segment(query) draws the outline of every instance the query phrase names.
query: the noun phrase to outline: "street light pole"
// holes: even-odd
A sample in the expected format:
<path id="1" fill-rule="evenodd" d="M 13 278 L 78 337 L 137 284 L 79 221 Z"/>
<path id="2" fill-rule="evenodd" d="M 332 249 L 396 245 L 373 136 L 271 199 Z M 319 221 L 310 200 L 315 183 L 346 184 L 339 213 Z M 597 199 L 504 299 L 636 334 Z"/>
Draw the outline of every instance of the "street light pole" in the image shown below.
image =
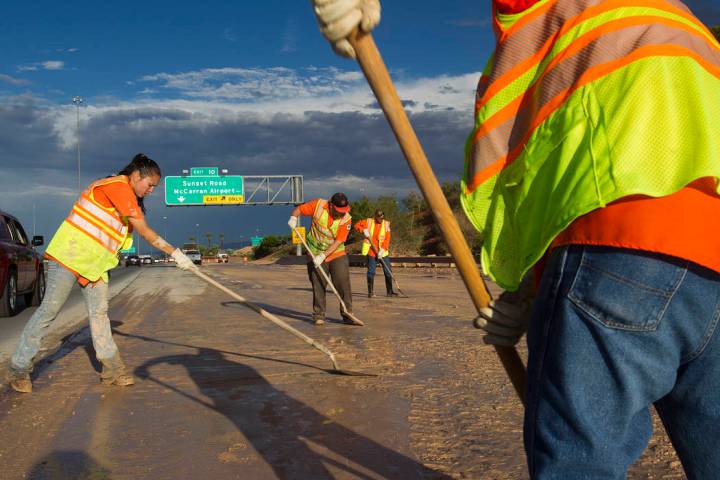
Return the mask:
<path id="1" fill-rule="evenodd" d="M 199 236 L 199 224 L 196 224 L 196 246 L 199 250 L 200 243 Z"/>
<path id="2" fill-rule="evenodd" d="M 166 219 L 167 221 L 167 216 L 163 216 L 164 235 L 165 242 L 166 240 L 167 242 L 167 224 Z M 164 257 L 165 258 L 167 259 L 167 255 L 165 252 Z"/>
<path id="3" fill-rule="evenodd" d="M 72 100 L 73 103 L 76 107 L 76 142 L 77 148 L 76 152 L 77 160 L 77 174 L 78 194 L 80 194 L 82 190 L 81 190 L 80 167 L 80 142 L 79 119 L 79 110 L 80 106 L 83 102 L 83 99 L 79 96 L 74 96 Z"/>

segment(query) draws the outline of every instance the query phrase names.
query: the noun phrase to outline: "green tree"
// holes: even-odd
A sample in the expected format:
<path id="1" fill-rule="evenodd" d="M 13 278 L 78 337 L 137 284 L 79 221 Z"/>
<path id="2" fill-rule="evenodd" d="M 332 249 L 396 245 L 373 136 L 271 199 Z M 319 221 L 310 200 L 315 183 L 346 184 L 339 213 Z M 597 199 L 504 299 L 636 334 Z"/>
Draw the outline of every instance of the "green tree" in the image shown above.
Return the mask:
<path id="1" fill-rule="evenodd" d="M 208 249 L 212 247 L 212 243 L 213 235 L 211 232 L 208 232 L 204 234 L 207 239 L 208 243 Z"/>
<path id="2" fill-rule="evenodd" d="M 224 233 L 220 233 L 219 236 L 219 244 L 220 242 L 219 248 L 220 250 L 224 250 L 224 240 L 225 236 Z"/>
<path id="3" fill-rule="evenodd" d="M 266 256 L 288 245 L 291 241 L 291 237 L 287 235 L 285 236 L 268 236 L 264 237 L 260 245 L 254 248 L 254 258 L 258 259 Z"/>
<path id="4" fill-rule="evenodd" d="M 720 25 L 716 25 L 716 26 L 710 28 L 711 31 L 720 42 Z"/>

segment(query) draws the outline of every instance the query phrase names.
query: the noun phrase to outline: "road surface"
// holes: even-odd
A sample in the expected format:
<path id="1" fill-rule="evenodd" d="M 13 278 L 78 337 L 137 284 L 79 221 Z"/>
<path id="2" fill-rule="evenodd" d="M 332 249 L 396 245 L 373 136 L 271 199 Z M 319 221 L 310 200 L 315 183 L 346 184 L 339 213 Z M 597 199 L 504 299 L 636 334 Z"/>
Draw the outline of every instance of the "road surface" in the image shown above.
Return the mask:
<path id="1" fill-rule="evenodd" d="M 449 269 L 397 269 L 398 279 L 409 298 L 366 298 L 364 269 L 352 269 L 354 313 L 366 323 L 365 328 L 341 324 L 336 300 L 328 299 L 328 323 L 315 327 L 310 319 L 311 291 L 304 266 L 229 264 L 203 266 L 204 272 L 333 350 L 342 368 L 374 373 L 375 377 L 340 376 L 327 373 L 332 366 L 327 357 L 195 277 L 169 266 L 142 267 L 138 277 L 110 301 L 110 316 L 121 353 L 139 381 L 131 388 L 101 386 L 86 328 L 35 369 L 33 394 L 3 393 L 0 397 L 0 457 L 3 479 L 289 479 L 422 478 L 527 479 L 522 444 L 522 409 L 491 348 L 481 345 L 479 332 L 471 327 L 472 310 L 459 277 Z M 658 423 L 649 451 L 633 469 L 630 478 L 682 478 L 679 465 Z"/>

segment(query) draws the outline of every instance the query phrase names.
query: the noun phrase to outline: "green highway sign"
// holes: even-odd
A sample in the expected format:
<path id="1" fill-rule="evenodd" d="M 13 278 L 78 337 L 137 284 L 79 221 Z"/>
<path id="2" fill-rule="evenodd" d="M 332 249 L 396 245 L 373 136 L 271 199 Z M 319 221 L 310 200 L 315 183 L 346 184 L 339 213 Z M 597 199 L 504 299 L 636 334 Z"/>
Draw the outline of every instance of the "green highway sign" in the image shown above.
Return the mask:
<path id="1" fill-rule="evenodd" d="M 125 254 L 132 254 L 136 253 L 136 248 L 137 247 L 133 246 L 128 249 L 122 250 L 120 250 L 120 253 Z"/>
<path id="2" fill-rule="evenodd" d="M 232 175 L 224 176 L 169 176 L 165 177 L 165 203 L 169 206 L 239 204 L 244 203 L 244 187 L 243 176 Z"/>
<path id="3" fill-rule="evenodd" d="M 259 247 L 262 242 L 264 238 L 263 236 L 252 236 L 251 239 L 251 245 L 254 247 Z"/>
<path id="4" fill-rule="evenodd" d="M 190 170 L 192 176 L 219 176 L 219 169 L 216 167 L 192 167 Z"/>

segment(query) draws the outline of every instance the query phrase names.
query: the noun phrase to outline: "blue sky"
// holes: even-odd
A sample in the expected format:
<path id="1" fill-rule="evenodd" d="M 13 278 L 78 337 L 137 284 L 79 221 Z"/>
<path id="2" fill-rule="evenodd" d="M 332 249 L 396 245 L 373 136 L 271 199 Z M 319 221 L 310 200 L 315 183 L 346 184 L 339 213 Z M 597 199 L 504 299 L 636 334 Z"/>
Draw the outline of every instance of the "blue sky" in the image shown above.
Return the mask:
<path id="1" fill-rule="evenodd" d="M 0 41 L 5 46 L 0 60 L 0 164 L 0 209 L 16 214 L 31 231 L 35 212 L 36 233 L 50 238 L 72 204 L 77 189 L 75 111 L 70 99 L 78 94 L 86 101 L 80 111 L 81 177 L 83 184 L 121 169 L 136 152 L 144 152 L 160 164 L 165 175 L 175 175 L 190 166 L 217 166 L 239 175 L 304 175 L 306 200 L 344 190 L 352 199 L 362 195 L 405 194 L 415 185 L 385 121 L 355 63 L 335 56 L 319 33 L 308 0 L 221 1 L 197 2 L 177 1 L 69 2 L 8 0 L 0 8 Z M 473 89 L 493 45 L 489 0 L 428 2 L 393 0 L 383 2 L 383 20 L 374 35 L 428 155 L 441 180 L 457 181 L 462 165 L 462 144 L 472 125 Z M 197 232 L 224 233 L 228 242 L 256 234 L 285 234 L 289 207 L 166 208 L 160 190 L 147 200 L 149 222 L 172 243 L 182 243 Z M 691 2 L 691 6 L 708 24 L 720 23 L 718 2 Z"/>

